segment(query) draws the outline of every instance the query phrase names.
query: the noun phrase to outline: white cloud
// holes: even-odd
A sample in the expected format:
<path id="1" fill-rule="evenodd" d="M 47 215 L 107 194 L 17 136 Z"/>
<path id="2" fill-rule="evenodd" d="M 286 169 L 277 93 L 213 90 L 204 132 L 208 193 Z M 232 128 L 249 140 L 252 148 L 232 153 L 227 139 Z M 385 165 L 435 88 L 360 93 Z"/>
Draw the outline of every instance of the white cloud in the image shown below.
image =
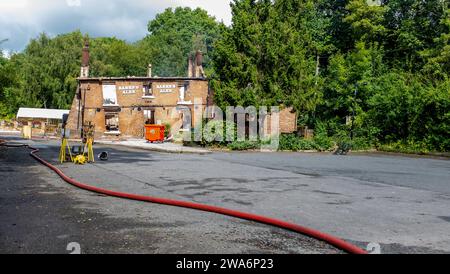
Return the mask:
<path id="1" fill-rule="evenodd" d="M 185 6 L 193 8 L 200 7 L 208 11 L 210 15 L 215 16 L 217 20 L 229 25 L 231 21 L 231 13 L 229 5 L 230 0 L 110 0 L 0 0 L 0 40 L 7 38 L 10 39 L 1 45 L 5 50 L 22 51 L 30 39 L 36 37 L 41 31 L 53 35 L 74 31 L 78 29 L 93 36 L 113 36 L 130 41 L 134 41 L 143 37 L 147 32 L 147 23 L 166 8 L 170 7 Z"/>
<path id="2" fill-rule="evenodd" d="M 13 1 L 4 0 L 0 1 L 0 9 L 3 11 L 7 11 L 11 9 L 22 8 L 26 7 L 28 4 L 28 0 L 17 0 Z"/>

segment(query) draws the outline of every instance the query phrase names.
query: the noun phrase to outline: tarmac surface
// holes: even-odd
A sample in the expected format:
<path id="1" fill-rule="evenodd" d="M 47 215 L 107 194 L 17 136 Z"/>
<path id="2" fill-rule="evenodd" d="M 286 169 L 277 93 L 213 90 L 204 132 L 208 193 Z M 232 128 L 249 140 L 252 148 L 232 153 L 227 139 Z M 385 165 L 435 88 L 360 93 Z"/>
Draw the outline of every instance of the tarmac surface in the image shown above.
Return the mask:
<path id="1" fill-rule="evenodd" d="M 446 159 L 409 157 L 375 154 L 355 154 L 340 156 L 318 153 L 226 153 L 216 152 L 204 155 L 188 154 L 170 154 L 113 146 L 95 145 L 95 152 L 108 151 L 110 160 L 82 166 L 66 163 L 59 166 L 66 174 L 80 181 L 105 188 L 133 193 L 192 201 L 231 208 L 277 218 L 307 226 L 335 235 L 365 248 L 369 242 L 379 244 L 383 253 L 450 253 L 450 162 Z M 0 152 L 0 174 L 2 179 L 0 194 L 0 253 L 68 253 L 65 246 L 70 242 L 79 242 L 83 253 L 334 253 L 339 251 L 321 242 L 290 232 L 268 226 L 218 215 L 173 207 L 136 202 L 89 193 L 66 184 L 56 175 L 30 158 L 26 149 L 10 149 Z M 56 141 L 36 141 L 35 146 L 40 147 L 43 158 L 56 162 L 59 146 Z"/>

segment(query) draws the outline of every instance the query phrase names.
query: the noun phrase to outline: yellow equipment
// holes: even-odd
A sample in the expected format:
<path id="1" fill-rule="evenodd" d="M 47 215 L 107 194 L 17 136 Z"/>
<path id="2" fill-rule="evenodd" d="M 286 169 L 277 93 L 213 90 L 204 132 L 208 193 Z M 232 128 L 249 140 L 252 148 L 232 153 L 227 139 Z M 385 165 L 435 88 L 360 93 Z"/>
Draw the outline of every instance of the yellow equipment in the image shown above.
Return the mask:
<path id="1" fill-rule="evenodd" d="M 72 161 L 76 164 L 78 164 L 82 165 L 86 163 L 86 157 L 82 154 L 78 155 L 73 159 L 74 160 Z"/>
<path id="2" fill-rule="evenodd" d="M 83 155 L 87 155 L 87 162 L 95 162 L 94 159 L 93 145 L 94 139 L 94 134 L 95 126 L 90 122 L 89 122 L 83 126 L 83 142 L 84 144 Z"/>
<path id="3" fill-rule="evenodd" d="M 64 163 L 66 160 L 66 149 L 68 150 L 70 158 L 70 161 L 73 161 L 73 159 L 70 147 L 68 143 L 67 138 L 63 136 L 62 139 L 60 151 L 59 155 L 59 159 L 61 163 Z"/>
<path id="4" fill-rule="evenodd" d="M 86 143 L 83 151 L 83 155 L 87 153 L 87 161 L 90 162 L 95 162 L 94 160 L 93 143 L 93 138 L 89 137 L 88 137 L 86 141 Z"/>
<path id="5" fill-rule="evenodd" d="M 83 137 L 84 135 L 83 142 L 84 146 L 82 151 L 80 151 L 81 153 L 75 156 L 72 155 L 71 149 L 68 143 L 69 130 L 66 130 L 65 125 L 63 125 L 62 139 L 59 157 L 60 162 L 63 163 L 66 161 L 66 148 L 69 152 L 70 160 L 76 164 L 82 165 L 88 162 L 94 162 L 94 153 L 93 149 L 94 135 L 94 125 L 90 123 L 84 126 L 83 127 Z"/>

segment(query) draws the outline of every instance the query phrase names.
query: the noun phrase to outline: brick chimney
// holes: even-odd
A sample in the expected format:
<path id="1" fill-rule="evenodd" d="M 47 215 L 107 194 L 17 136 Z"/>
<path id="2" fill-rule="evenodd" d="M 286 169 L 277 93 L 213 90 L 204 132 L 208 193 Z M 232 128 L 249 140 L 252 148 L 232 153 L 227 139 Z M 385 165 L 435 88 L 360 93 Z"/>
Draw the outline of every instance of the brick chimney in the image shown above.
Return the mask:
<path id="1" fill-rule="evenodd" d="M 203 53 L 201 51 L 197 51 L 196 54 L 195 62 L 196 68 L 196 76 L 198 77 L 205 78 L 205 74 L 203 68 Z"/>
<path id="2" fill-rule="evenodd" d="M 88 38 L 85 38 L 84 45 L 82 52 L 82 53 L 81 67 L 80 78 L 88 78 L 89 76 L 89 61 L 90 57 L 89 52 L 89 43 Z"/>
<path id="3" fill-rule="evenodd" d="M 188 60 L 188 77 L 191 78 L 204 78 L 205 76 L 204 70 L 202 65 L 203 61 L 203 55 L 201 51 L 197 51 L 194 56 L 190 56 Z"/>

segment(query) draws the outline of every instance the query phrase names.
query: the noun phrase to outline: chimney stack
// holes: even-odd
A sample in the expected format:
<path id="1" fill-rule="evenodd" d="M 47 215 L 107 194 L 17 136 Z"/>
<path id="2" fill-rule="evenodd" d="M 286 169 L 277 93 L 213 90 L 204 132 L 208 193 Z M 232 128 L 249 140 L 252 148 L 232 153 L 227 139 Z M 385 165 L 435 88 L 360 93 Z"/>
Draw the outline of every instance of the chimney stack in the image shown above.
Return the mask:
<path id="1" fill-rule="evenodd" d="M 191 78 L 193 77 L 193 67 L 192 58 L 189 54 L 188 59 L 188 77 Z"/>
<path id="2" fill-rule="evenodd" d="M 152 77 L 152 64 L 149 64 L 148 66 L 147 77 Z"/>
<path id="3" fill-rule="evenodd" d="M 196 65 L 198 66 L 202 66 L 203 60 L 203 56 L 202 52 L 198 50 L 196 53 Z"/>
<path id="4" fill-rule="evenodd" d="M 85 38 L 84 45 L 82 52 L 81 68 L 80 77 L 81 78 L 88 78 L 89 76 L 89 61 L 90 57 L 89 50 L 89 43 L 88 38 Z"/>
<path id="5" fill-rule="evenodd" d="M 199 49 L 196 53 L 195 60 L 195 71 L 196 77 L 206 78 L 205 77 L 205 75 L 202 64 L 203 64 L 203 54 Z"/>
<path id="6" fill-rule="evenodd" d="M 188 61 L 188 77 L 191 78 L 204 78 L 205 76 L 204 70 L 202 65 L 203 61 L 203 55 L 201 51 L 197 51 L 194 56 L 189 56 Z"/>

